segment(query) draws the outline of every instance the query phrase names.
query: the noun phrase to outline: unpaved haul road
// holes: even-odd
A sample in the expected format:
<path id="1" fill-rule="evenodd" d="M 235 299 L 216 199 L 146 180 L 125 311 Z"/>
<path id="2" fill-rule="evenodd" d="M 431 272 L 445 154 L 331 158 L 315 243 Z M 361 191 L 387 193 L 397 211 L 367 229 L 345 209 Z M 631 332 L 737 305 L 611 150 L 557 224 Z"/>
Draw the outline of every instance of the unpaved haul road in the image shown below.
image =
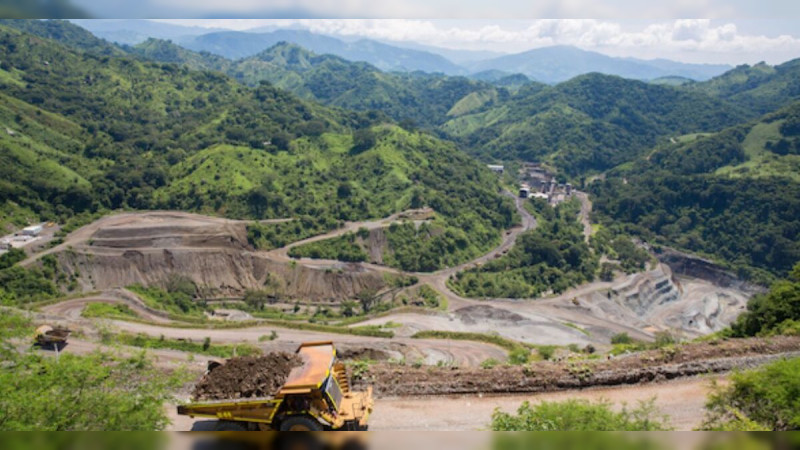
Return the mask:
<path id="1" fill-rule="evenodd" d="M 591 401 L 608 400 L 618 409 L 624 404 L 633 407 L 639 406 L 637 402 L 654 398 L 659 414 L 668 416 L 670 425 L 680 431 L 692 430 L 702 423 L 706 397 L 710 390 L 711 380 L 725 379 L 716 375 L 715 377 L 697 377 L 658 383 L 622 386 L 613 388 L 599 388 L 526 395 L 498 396 L 477 396 L 406 398 L 388 398 L 376 400 L 374 412 L 370 421 L 370 430 L 426 430 L 449 431 L 484 430 L 489 428 L 492 412 L 497 408 L 505 412 L 515 412 L 522 402 L 561 401 L 569 399 L 582 399 Z"/>
<path id="2" fill-rule="evenodd" d="M 608 400 L 619 410 L 625 403 L 631 407 L 639 406 L 637 402 L 653 399 L 659 415 L 666 415 L 671 426 L 680 431 L 689 431 L 699 426 L 703 419 L 705 399 L 710 390 L 711 381 L 724 379 L 724 377 L 697 377 L 650 384 L 556 392 L 531 395 L 481 396 L 476 395 L 452 397 L 438 396 L 423 398 L 390 398 L 376 399 L 373 414 L 370 420 L 370 431 L 464 431 L 489 429 L 492 412 L 497 408 L 505 412 L 515 412 L 522 402 L 561 401 L 569 399 L 582 399 L 591 401 Z M 172 423 L 168 429 L 175 431 L 189 431 L 196 420 L 175 414 L 175 408 L 170 406 L 167 411 Z"/>

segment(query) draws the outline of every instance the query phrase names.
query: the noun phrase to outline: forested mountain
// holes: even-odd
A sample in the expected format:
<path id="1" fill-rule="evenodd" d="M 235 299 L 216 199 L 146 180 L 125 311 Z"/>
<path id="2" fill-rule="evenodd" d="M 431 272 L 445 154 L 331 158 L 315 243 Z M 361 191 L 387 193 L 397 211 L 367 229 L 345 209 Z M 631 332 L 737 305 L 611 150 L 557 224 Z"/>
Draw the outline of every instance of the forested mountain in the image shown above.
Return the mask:
<path id="1" fill-rule="evenodd" d="M 255 84 L 262 80 L 268 81 L 278 87 L 289 90 L 304 98 L 314 99 L 325 104 L 361 111 L 374 110 L 381 111 L 397 120 L 410 119 L 421 126 L 430 127 L 445 122 L 453 107 L 471 93 L 482 92 L 488 97 L 495 98 L 503 96 L 491 85 L 461 77 L 450 77 L 419 72 L 411 73 L 386 73 L 367 63 L 351 62 L 333 55 L 317 55 L 293 44 L 282 42 L 259 54 L 236 62 L 229 71 L 231 75 L 248 84 Z M 485 102 L 472 107 L 481 107 Z"/>
<path id="2" fill-rule="evenodd" d="M 673 87 L 654 85 L 607 75 L 589 74 L 552 87 L 525 87 L 507 101 L 486 110 L 453 119 L 442 126 L 443 133 L 465 145 L 475 154 L 494 159 L 519 159 L 531 161 L 548 161 L 568 175 L 574 176 L 593 171 L 601 171 L 634 159 L 668 136 L 701 131 L 712 131 L 738 123 L 748 117 L 747 113 L 732 105 L 699 93 L 686 92 Z"/>
<path id="3" fill-rule="evenodd" d="M 318 101 L 324 104 L 359 111 L 379 111 L 399 121 L 410 121 L 419 126 L 431 128 L 446 121 L 451 116 L 465 113 L 484 106 L 491 101 L 507 97 L 506 91 L 500 91 L 490 84 L 465 78 L 422 73 L 386 73 L 367 63 L 349 61 L 334 55 L 318 55 L 294 44 L 282 42 L 254 56 L 236 61 L 231 61 L 207 52 L 197 53 L 183 48 L 169 41 L 151 39 L 136 46 L 127 48 L 132 53 L 154 61 L 178 63 L 196 69 L 222 71 L 246 84 L 254 86 L 265 80 L 278 88 L 287 90 L 302 98 Z M 474 96 L 457 107 L 457 103 L 474 92 L 482 99 L 478 103 Z"/>
<path id="4" fill-rule="evenodd" d="M 290 42 L 319 54 L 331 54 L 351 61 L 366 62 L 383 70 L 392 71 L 423 71 L 433 73 L 460 74 L 465 73 L 464 69 L 441 56 L 430 52 L 398 47 L 367 39 L 348 42 L 332 37 L 313 33 L 305 30 L 277 30 L 263 33 L 227 31 L 212 33 L 176 40 L 181 45 L 194 51 L 207 51 L 234 60 L 253 56 L 281 42 Z"/>
<path id="5" fill-rule="evenodd" d="M 547 83 L 559 83 L 583 74 L 595 72 L 641 80 L 649 80 L 666 76 L 679 76 L 697 80 L 706 80 L 727 70 L 731 66 L 706 64 L 689 64 L 666 60 L 644 60 L 632 58 L 617 58 L 569 46 L 550 46 L 481 61 L 469 65 L 470 71 L 475 72 L 491 70 L 500 70 L 513 73 L 522 73 L 537 81 Z"/>
<path id="6" fill-rule="evenodd" d="M 232 65 L 231 61 L 223 57 L 207 52 L 196 52 L 186 49 L 175 44 L 169 41 L 151 38 L 134 46 L 124 46 L 123 49 L 133 55 L 139 56 L 146 60 L 158 62 L 179 64 L 184 65 L 191 69 L 227 72 Z"/>
<path id="7" fill-rule="evenodd" d="M 173 64 L 143 62 L 131 57 L 103 56 L 71 49 L 49 40 L 0 26 L 0 138 L 3 143 L 0 192 L 3 225 L 50 218 L 62 221 L 76 214 L 119 208 L 174 208 L 246 218 L 310 216 L 329 227 L 339 221 L 378 217 L 413 206 L 431 205 L 437 212 L 439 226 L 445 230 L 482 229 L 482 233 L 461 233 L 461 244 L 481 249 L 493 243 L 514 218 L 513 206 L 499 194 L 498 180 L 484 167 L 437 138 L 382 124 L 381 115 L 353 113 L 309 103 L 266 84 L 251 89 L 220 73 L 196 71 Z"/>
<path id="8" fill-rule="evenodd" d="M 698 91 L 721 98 L 752 111 L 756 114 L 764 114 L 778 109 L 800 98 L 800 59 L 795 59 L 776 66 L 770 66 L 764 63 L 760 63 L 752 66 L 746 65 L 739 66 L 719 76 L 707 81 L 685 86 L 689 90 Z"/>
<path id="9" fill-rule="evenodd" d="M 650 240 L 705 254 L 739 271 L 741 275 L 768 280 L 775 276 L 783 277 L 800 258 L 800 120 L 800 101 L 752 122 L 707 135 L 689 135 L 676 139 L 676 143 L 662 145 L 646 157 L 630 165 L 610 172 L 605 180 L 591 185 L 595 200 L 595 208 L 611 227 L 616 223 Z"/>

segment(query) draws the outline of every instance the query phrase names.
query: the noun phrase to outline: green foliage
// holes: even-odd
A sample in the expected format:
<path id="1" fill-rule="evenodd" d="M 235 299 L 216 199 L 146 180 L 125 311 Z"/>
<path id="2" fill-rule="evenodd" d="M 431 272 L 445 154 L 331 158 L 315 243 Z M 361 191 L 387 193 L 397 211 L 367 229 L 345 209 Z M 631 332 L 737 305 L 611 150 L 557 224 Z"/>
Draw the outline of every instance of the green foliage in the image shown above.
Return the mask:
<path id="1" fill-rule="evenodd" d="M 193 288 L 194 284 L 188 284 L 184 281 L 176 281 L 171 292 L 154 286 L 146 287 L 139 285 L 131 285 L 126 288 L 137 294 L 147 306 L 177 315 L 184 316 L 202 317 L 205 309 L 202 305 L 195 301 L 192 296 L 188 292 Z"/>
<path id="2" fill-rule="evenodd" d="M 522 344 L 516 341 L 504 338 L 498 335 L 472 332 L 440 331 L 441 330 L 423 330 L 415 333 L 411 338 L 424 339 L 444 339 L 463 340 L 488 343 L 499 346 L 511 352 L 516 352 L 520 356 L 524 350 L 529 355 L 531 351 Z"/>
<path id="3" fill-rule="evenodd" d="M 31 302 L 53 298 L 57 296 L 59 292 L 55 284 L 51 280 L 54 274 L 51 268 L 37 268 L 27 269 L 16 265 L 0 271 L 0 302 L 5 305 L 23 305 Z"/>
<path id="4" fill-rule="evenodd" d="M 295 258 L 306 257 L 318 259 L 328 259 L 352 262 L 358 262 L 365 261 L 368 256 L 362 247 L 356 244 L 356 233 L 347 233 L 342 236 L 337 238 L 326 240 L 313 242 L 300 246 L 291 248 L 288 255 Z"/>
<path id="5" fill-rule="evenodd" d="M 136 313 L 130 309 L 127 305 L 123 304 L 93 303 L 89 303 L 84 309 L 81 314 L 83 317 L 92 318 L 120 318 L 124 319 L 133 317 L 137 317 Z"/>
<path id="6" fill-rule="evenodd" d="M 702 428 L 708 430 L 765 429 L 775 431 L 800 430 L 800 376 L 800 358 L 778 360 L 777 361 L 757 369 L 732 374 L 730 378 L 730 384 L 716 387 L 710 395 L 706 406 L 707 414 Z"/>
<path id="7" fill-rule="evenodd" d="M 741 276 L 767 282 L 774 275 L 784 276 L 800 257 L 800 242 L 795 238 L 800 225 L 800 184 L 778 179 L 727 179 L 704 175 L 681 176 L 656 171 L 627 177 L 627 184 L 620 178 L 609 178 L 591 185 L 595 209 L 605 227 L 618 228 L 641 236 L 647 240 L 666 243 L 682 249 L 711 255 L 723 265 L 736 269 Z"/>
<path id="8" fill-rule="evenodd" d="M 270 250 L 276 248 L 280 248 L 297 241 L 332 230 L 338 227 L 338 222 L 332 219 L 325 220 L 307 216 L 298 219 L 285 222 L 271 223 L 262 223 L 254 222 L 247 225 L 248 242 L 257 249 L 262 250 Z"/>
<path id="9" fill-rule="evenodd" d="M 773 284 L 768 293 L 756 295 L 748 301 L 747 311 L 739 316 L 731 326 L 731 334 L 738 337 L 774 334 L 779 333 L 793 334 L 797 332 L 800 319 L 800 262 L 794 266 L 789 279 L 780 281 Z"/>
<path id="10" fill-rule="evenodd" d="M 611 403 L 604 401 L 592 402 L 572 399 L 561 402 L 542 402 L 532 406 L 528 401 L 524 402 L 518 409 L 516 414 L 508 414 L 496 409 L 492 416 L 491 430 L 496 431 L 656 431 L 669 429 L 665 419 L 657 416 L 653 400 L 646 402 L 640 403 L 638 407 L 631 409 L 625 407 L 619 412 L 613 411 Z"/>
<path id="11" fill-rule="evenodd" d="M 775 110 L 800 97 L 800 84 L 797 80 L 800 72 L 797 59 L 774 67 L 761 63 L 751 66 L 743 65 L 705 82 L 691 84 L 687 86 L 688 90 L 701 92 L 721 98 L 755 113 L 761 114 Z"/>
<path id="12" fill-rule="evenodd" d="M 612 336 L 610 342 L 615 345 L 620 344 L 632 344 L 634 341 L 627 333 L 623 332 L 622 333 L 614 334 L 616 335 Z"/>
<path id="13" fill-rule="evenodd" d="M 583 240 L 582 227 L 576 218 L 579 205 L 575 202 L 563 203 L 554 209 L 543 202 L 532 202 L 538 217 L 538 225 L 535 229 L 520 236 L 515 245 L 506 255 L 488 262 L 481 266 L 458 273 L 452 285 L 459 294 L 471 297 L 488 297 L 527 298 L 536 297 L 550 290 L 558 294 L 570 287 L 593 279 L 598 266 L 598 257 Z"/>
<path id="14" fill-rule="evenodd" d="M 25 259 L 26 255 L 25 251 L 17 248 L 12 248 L 0 256 L 0 270 L 4 270 Z"/>
<path id="15" fill-rule="evenodd" d="M 194 342 L 189 339 L 169 339 L 162 337 L 158 338 L 149 336 L 145 334 L 135 334 L 123 333 L 117 334 L 105 332 L 100 334 L 104 344 L 116 344 L 143 348 L 148 349 L 165 349 L 202 354 L 223 358 L 229 358 L 235 356 L 241 356 L 256 355 L 260 353 L 260 349 L 248 344 L 216 344 L 212 345 L 210 338 L 206 337 L 202 342 Z"/>
<path id="16" fill-rule="evenodd" d="M 480 363 L 480 367 L 484 369 L 491 369 L 501 364 L 500 361 L 497 360 L 493 358 L 488 358 Z"/>
<path id="17" fill-rule="evenodd" d="M 539 346 L 538 348 L 537 346 L 537 351 L 542 360 L 550 360 L 554 356 L 556 348 L 555 346 Z"/>
<path id="18" fill-rule="evenodd" d="M 105 430 L 162 430 L 169 422 L 162 403 L 172 399 L 171 392 L 184 382 L 181 372 L 166 373 L 153 367 L 144 355 L 122 358 L 99 353 L 82 356 L 63 354 L 57 359 L 32 352 L 18 352 L 15 346 L 9 346 L 8 338 L 34 332 L 28 320 L 14 312 L 4 312 L 0 317 L 0 348 L 6 349 L 0 369 L 0 430 L 72 431 Z"/>
<path id="19" fill-rule="evenodd" d="M 602 171 L 634 159 L 643 154 L 664 136 L 691 132 L 716 130 L 740 122 L 749 117 L 744 111 L 703 94 L 600 74 L 587 74 L 551 87 L 520 93 L 488 109 L 453 119 L 441 127 L 446 134 L 464 144 L 475 154 L 494 159 L 518 159 L 530 161 L 548 161 L 570 177 L 593 171 Z"/>
<path id="20" fill-rule="evenodd" d="M 437 308 L 441 306 L 442 296 L 434 289 L 428 285 L 426 284 L 420 286 L 417 292 L 419 296 L 423 300 L 426 307 Z"/>
<path id="21" fill-rule="evenodd" d="M 528 363 L 531 358 L 531 354 L 530 349 L 523 347 L 518 346 L 509 352 L 508 356 L 508 360 L 509 364 L 516 365 L 523 365 Z"/>

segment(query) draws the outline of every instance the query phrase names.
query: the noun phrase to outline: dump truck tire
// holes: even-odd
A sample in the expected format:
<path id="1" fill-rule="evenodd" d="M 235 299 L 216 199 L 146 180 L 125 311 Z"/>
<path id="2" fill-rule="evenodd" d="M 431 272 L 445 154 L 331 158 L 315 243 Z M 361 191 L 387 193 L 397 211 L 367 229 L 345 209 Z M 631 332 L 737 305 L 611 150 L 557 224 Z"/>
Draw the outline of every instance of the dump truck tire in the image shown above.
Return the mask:
<path id="1" fill-rule="evenodd" d="M 214 427 L 214 431 L 247 431 L 246 426 L 237 422 L 231 421 L 218 421 Z"/>
<path id="2" fill-rule="evenodd" d="M 323 427 L 319 422 L 312 418 L 307 416 L 289 416 L 281 422 L 280 431 L 322 431 Z"/>

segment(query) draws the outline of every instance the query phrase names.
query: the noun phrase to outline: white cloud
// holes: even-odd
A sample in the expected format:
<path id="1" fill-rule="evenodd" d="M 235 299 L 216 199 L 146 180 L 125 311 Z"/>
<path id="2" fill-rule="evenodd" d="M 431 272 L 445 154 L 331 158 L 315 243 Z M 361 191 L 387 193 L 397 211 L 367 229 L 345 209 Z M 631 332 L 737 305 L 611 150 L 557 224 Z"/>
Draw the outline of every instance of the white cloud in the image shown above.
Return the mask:
<path id="1" fill-rule="evenodd" d="M 181 21 L 212 26 L 245 29 L 264 25 L 285 26 L 302 26 L 314 32 L 340 36 L 361 37 L 400 42 L 415 42 L 445 47 L 517 52 L 548 45 L 570 45 L 620 56 L 649 57 L 662 57 L 694 62 L 719 62 L 736 63 L 761 61 L 779 62 L 800 56 L 800 38 L 786 34 L 774 36 L 741 33 L 734 21 L 714 21 L 707 19 L 685 19 L 639 22 L 634 26 L 621 21 L 589 19 L 546 19 L 526 21 L 444 21 L 415 19 L 289 19 L 285 20 L 227 20 Z"/>

